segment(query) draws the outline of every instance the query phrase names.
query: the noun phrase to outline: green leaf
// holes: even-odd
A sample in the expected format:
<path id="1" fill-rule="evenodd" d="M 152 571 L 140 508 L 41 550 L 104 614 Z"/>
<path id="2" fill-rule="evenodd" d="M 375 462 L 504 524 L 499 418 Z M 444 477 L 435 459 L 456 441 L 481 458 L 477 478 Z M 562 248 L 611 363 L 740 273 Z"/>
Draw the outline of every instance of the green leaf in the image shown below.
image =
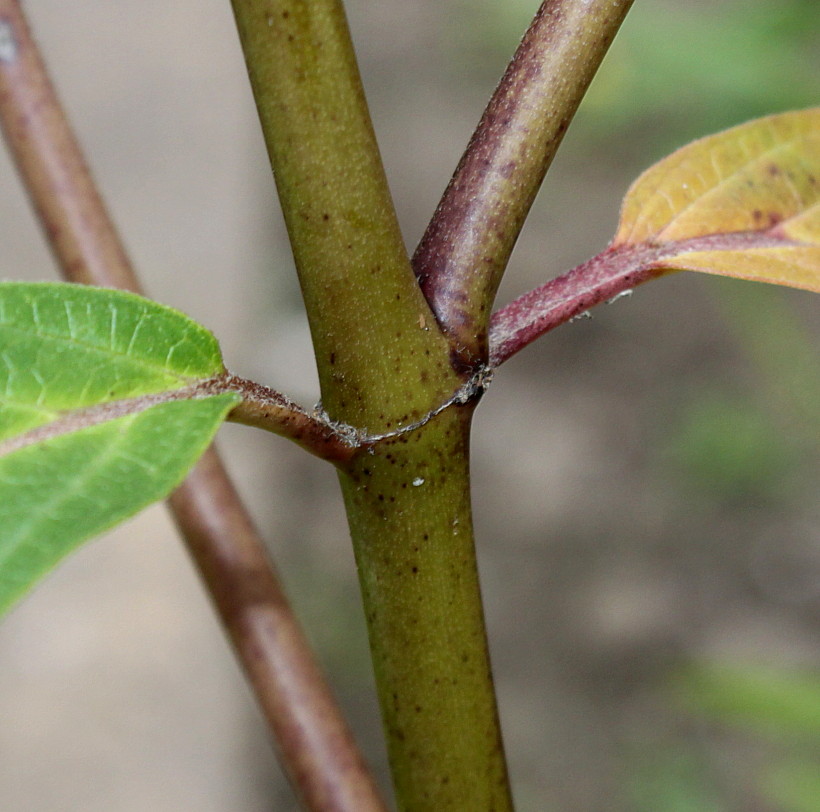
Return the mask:
<path id="1" fill-rule="evenodd" d="M 206 448 L 222 421 L 241 398 L 237 393 L 221 393 L 211 385 L 225 372 L 218 345 L 212 334 L 180 312 L 127 292 L 66 284 L 0 282 L 0 612 L 6 609 L 46 572 L 83 541 L 125 519 L 152 502 L 164 497 L 180 482 Z"/>
<path id="2" fill-rule="evenodd" d="M 85 540 L 109 528 L 171 492 L 205 450 L 222 421 L 240 397 L 231 393 L 212 397 L 163 403 L 140 412 L 27 446 L 0 458 L 0 612 L 5 610 L 68 553 Z"/>
<path id="3" fill-rule="evenodd" d="M 0 441 L 55 419 L 63 412 L 142 395 L 183 388 L 224 371 L 218 344 L 212 334 L 182 313 L 127 292 L 61 283 L 30 283 L 0 282 Z"/>

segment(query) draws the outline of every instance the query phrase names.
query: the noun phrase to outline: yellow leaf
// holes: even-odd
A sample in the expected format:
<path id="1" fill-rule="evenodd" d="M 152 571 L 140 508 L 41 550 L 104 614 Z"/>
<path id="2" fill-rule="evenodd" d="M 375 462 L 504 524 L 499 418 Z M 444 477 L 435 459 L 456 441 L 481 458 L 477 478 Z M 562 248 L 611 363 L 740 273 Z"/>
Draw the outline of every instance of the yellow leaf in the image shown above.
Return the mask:
<path id="1" fill-rule="evenodd" d="M 645 172 L 631 187 L 624 201 L 619 227 L 611 248 L 648 247 L 657 250 L 654 267 L 672 270 L 694 270 L 820 291 L 820 107 L 762 118 L 689 144 Z"/>
<path id="2" fill-rule="evenodd" d="M 490 329 L 490 364 L 496 366 L 544 333 L 627 290 L 671 271 L 689 270 L 772 283 L 820 292 L 820 107 L 762 118 L 689 144 L 652 167 L 637 179 L 625 197 L 617 234 L 606 250 L 581 265 L 522 296 L 492 315 Z"/>

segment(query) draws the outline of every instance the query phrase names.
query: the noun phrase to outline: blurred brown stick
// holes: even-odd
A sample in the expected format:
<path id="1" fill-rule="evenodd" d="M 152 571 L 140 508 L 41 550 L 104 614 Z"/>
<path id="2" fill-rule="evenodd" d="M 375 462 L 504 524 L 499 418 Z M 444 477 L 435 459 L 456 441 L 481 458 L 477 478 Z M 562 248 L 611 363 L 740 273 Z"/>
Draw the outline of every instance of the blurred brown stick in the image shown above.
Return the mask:
<path id="1" fill-rule="evenodd" d="M 360 812 L 385 809 L 379 794 L 293 614 L 260 537 L 228 477 L 215 450 L 210 449 L 170 500 L 170 506 L 279 746 L 282 764 L 296 791 L 309 810 Z M 0 0 L 0 120 L 9 146 L 64 278 L 74 282 L 142 291 L 99 194 L 51 84 L 17 0 Z"/>

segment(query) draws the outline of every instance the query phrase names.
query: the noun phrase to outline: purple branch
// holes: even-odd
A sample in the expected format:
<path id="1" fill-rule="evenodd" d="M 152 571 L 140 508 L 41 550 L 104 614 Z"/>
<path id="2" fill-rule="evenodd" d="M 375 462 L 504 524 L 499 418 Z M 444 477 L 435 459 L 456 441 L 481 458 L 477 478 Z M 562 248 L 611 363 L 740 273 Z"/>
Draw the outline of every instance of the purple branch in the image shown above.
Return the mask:
<path id="1" fill-rule="evenodd" d="M 490 327 L 490 365 L 496 366 L 545 333 L 577 316 L 592 307 L 657 276 L 662 272 L 655 267 L 644 263 L 653 250 L 640 247 L 610 248 L 566 273 L 527 293 L 493 314 Z"/>
<path id="2" fill-rule="evenodd" d="M 660 244 L 647 243 L 611 246 L 601 253 L 566 273 L 527 293 L 493 314 L 490 326 L 490 366 L 497 366 L 542 335 L 594 306 L 638 285 L 669 272 L 687 269 L 685 255 L 701 252 L 744 251 L 799 245 L 776 229 L 763 232 L 742 232 L 704 236 L 683 241 Z M 691 269 L 698 270 L 696 263 Z"/>
<path id="3" fill-rule="evenodd" d="M 544 0 L 492 98 L 413 257 L 413 264 L 424 293 L 440 325 L 450 335 L 457 357 L 469 366 L 482 361 L 487 353 L 487 328 L 492 302 L 522 226 L 546 172 L 578 106 L 633 0 Z"/>

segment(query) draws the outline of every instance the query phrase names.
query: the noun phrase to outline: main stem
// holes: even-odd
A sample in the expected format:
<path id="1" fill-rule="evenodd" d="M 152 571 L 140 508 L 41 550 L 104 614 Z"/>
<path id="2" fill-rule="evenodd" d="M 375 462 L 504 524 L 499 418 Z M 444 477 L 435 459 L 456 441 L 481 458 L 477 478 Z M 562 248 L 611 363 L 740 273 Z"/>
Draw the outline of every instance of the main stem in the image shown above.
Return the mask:
<path id="1" fill-rule="evenodd" d="M 511 806 L 490 670 L 474 548 L 469 491 L 469 429 L 473 406 L 452 406 L 418 431 L 380 443 L 371 454 L 364 453 L 341 479 L 359 569 L 376 676 L 399 807 L 414 810 L 506 810 Z"/>
<path id="2" fill-rule="evenodd" d="M 469 499 L 468 434 L 473 402 L 451 407 L 426 420 L 464 385 L 474 370 L 453 367 L 449 340 L 443 335 L 417 283 L 403 245 L 376 144 L 341 3 L 335 0 L 232 0 L 239 31 L 289 233 L 312 332 L 324 408 L 329 418 L 371 435 L 392 435 L 364 449 L 341 469 L 340 478 L 355 549 L 398 805 L 402 810 L 505 810 L 511 807 L 491 677 L 474 553 Z M 420 424 L 415 430 L 395 433 L 410 424 Z"/>

